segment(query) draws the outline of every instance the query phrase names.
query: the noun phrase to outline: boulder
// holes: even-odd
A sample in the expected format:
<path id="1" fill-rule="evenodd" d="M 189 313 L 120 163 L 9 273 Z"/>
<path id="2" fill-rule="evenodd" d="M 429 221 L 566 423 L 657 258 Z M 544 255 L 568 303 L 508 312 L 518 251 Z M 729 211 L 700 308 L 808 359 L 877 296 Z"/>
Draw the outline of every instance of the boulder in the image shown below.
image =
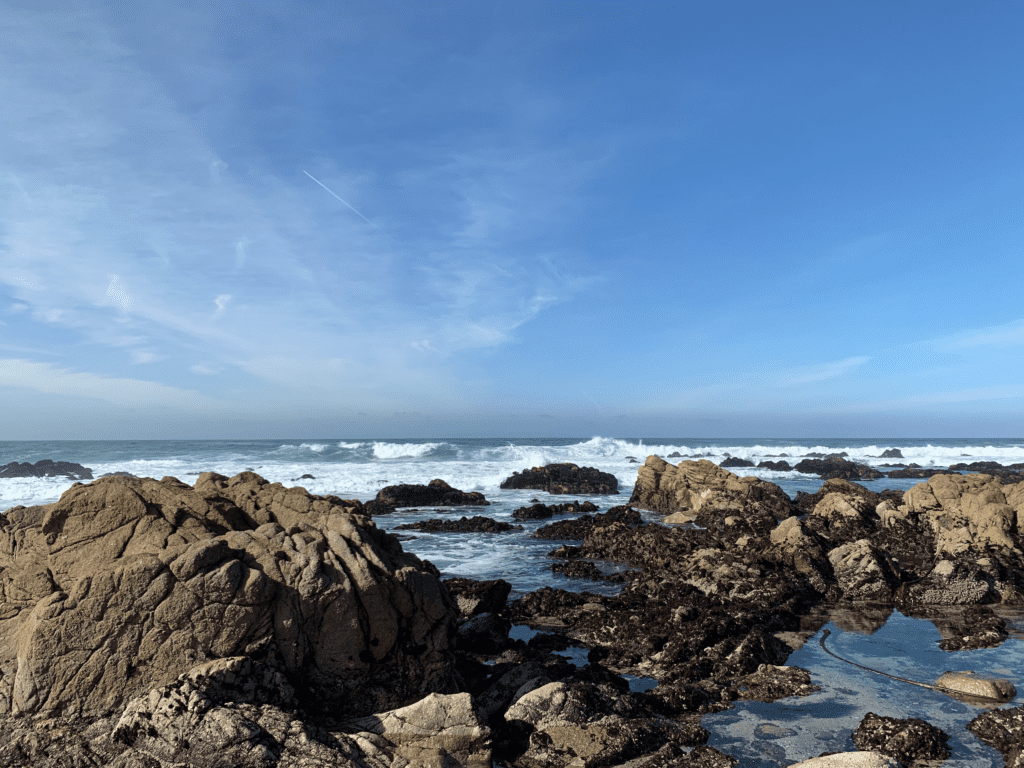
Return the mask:
<path id="1" fill-rule="evenodd" d="M 998 479 L 986 474 L 968 475 L 953 475 L 943 474 L 934 476 L 926 482 L 916 485 L 904 494 L 903 503 L 908 513 L 918 515 L 930 524 L 936 539 L 936 554 L 956 557 L 971 548 L 983 553 L 990 546 L 1019 551 L 1019 545 L 1024 532 L 1024 484 L 1003 486 Z"/>
<path id="2" fill-rule="evenodd" d="M 707 460 L 681 461 L 677 467 L 655 456 L 649 456 L 638 472 L 638 477 L 629 504 L 668 515 L 677 512 L 689 512 L 696 516 L 703 511 L 736 510 L 743 517 L 755 518 L 770 529 L 777 521 L 792 515 L 792 504 L 788 496 L 775 484 L 753 477 L 741 478 Z"/>
<path id="3" fill-rule="evenodd" d="M 0 466 L 0 478 L 37 477 L 65 477 L 75 480 L 93 480 L 92 470 L 77 463 L 44 459 L 33 464 L 27 463 L 11 462 L 5 465 Z"/>
<path id="4" fill-rule="evenodd" d="M 737 457 L 731 457 L 731 456 L 720 462 L 719 466 L 726 468 L 745 467 L 754 467 L 754 463 L 751 461 Z"/>
<path id="5" fill-rule="evenodd" d="M 787 461 L 762 461 L 756 467 L 777 471 L 792 471 L 792 467 Z"/>
<path id="6" fill-rule="evenodd" d="M 1012 701 L 1016 696 L 1016 689 L 1008 680 L 983 676 L 971 671 L 946 672 L 936 680 L 936 685 L 959 693 L 968 697 L 975 696 L 1007 702 Z"/>
<path id="7" fill-rule="evenodd" d="M 315 701 L 340 715 L 377 712 L 414 702 L 430 692 L 456 690 L 450 643 L 458 611 L 432 566 L 403 551 L 397 539 L 335 497 L 314 496 L 245 472 L 230 478 L 204 472 L 193 487 L 174 479 L 111 477 L 73 486 L 54 504 L 10 511 L 0 523 L 0 713 L 100 715 L 117 711 L 131 699 L 171 683 L 194 666 L 213 659 L 240 656 L 267 663 L 293 682 L 300 701 Z"/>
<path id="8" fill-rule="evenodd" d="M 391 508 L 424 506 L 433 507 L 470 506 L 486 506 L 490 504 L 480 492 L 466 492 L 453 488 L 441 479 L 435 479 L 426 485 L 403 484 L 381 488 L 374 500 L 376 504 Z"/>
<path id="9" fill-rule="evenodd" d="M 505 611 L 508 597 L 511 591 L 511 584 L 503 579 L 483 581 L 478 581 L 461 577 L 454 577 L 441 582 L 455 599 L 461 617 L 466 618 L 483 613 L 491 613 L 500 614 Z"/>
<path id="10" fill-rule="evenodd" d="M 516 472 L 500 484 L 500 489 L 528 489 L 543 490 L 556 495 L 580 494 L 613 495 L 618 494 L 618 480 L 614 475 L 589 467 L 580 467 L 571 463 L 562 463 L 543 466 Z"/>
<path id="11" fill-rule="evenodd" d="M 907 764 L 915 763 L 919 761 L 943 761 L 952 754 L 948 744 L 949 736 L 940 729 L 919 718 L 908 718 L 904 719 L 881 716 L 868 712 L 851 736 L 859 750 L 879 752 Z"/>
<path id="12" fill-rule="evenodd" d="M 881 454 L 880 458 L 904 458 L 904 457 L 900 449 L 887 449 Z"/>
<path id="13" fill-rule="evenodd" d="M 853 601 L 892 602 L 894 591 L 899 587 L 900 581 L 899 574 L 886 555 L 875 548 L 868 539 L 861 539 L 855 542 L 841 545 L 831 550 L 828 555 L 836 579 L 845 599 Z"/>

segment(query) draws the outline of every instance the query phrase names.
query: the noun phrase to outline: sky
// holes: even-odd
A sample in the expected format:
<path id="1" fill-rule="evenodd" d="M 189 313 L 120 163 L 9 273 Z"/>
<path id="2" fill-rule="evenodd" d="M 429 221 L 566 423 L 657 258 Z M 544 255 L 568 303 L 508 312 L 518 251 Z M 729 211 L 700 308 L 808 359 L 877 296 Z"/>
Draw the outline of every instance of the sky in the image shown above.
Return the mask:
<path id="1" fill-rule="evenodd" d="M 0 1 L 0 439 L 73 439 L 517 436 L 1020 437 L 1024 430 L 1024 4 L 1009 2 L 584 2 L 160 2 Z"/>

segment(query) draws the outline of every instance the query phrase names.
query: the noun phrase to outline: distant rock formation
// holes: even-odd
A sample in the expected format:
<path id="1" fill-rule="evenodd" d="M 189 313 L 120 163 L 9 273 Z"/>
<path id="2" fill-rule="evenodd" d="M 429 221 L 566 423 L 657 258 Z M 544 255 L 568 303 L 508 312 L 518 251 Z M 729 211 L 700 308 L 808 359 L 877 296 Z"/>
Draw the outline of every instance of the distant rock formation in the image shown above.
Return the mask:
<path id="1" fill-rule="evenodd" d="M 453 488 L 443 480 L 435 479 L 426 485 L 403 484 L 385 487 L 379 491 L 374 501 L 374 512 L 378 515 L 377 506 L 394 508 L 424 506 L 434 507 L 475 506 L 486 506 L 490 504 L 481 492 L 466 492 Z"/>
<path id="2" fill-rule="evenodd" d="M 804 459 L 794 466 L 795 471 L 810 474 L 816 474 L 823 479 L 868 480 L 882 478 L 884 474 L 868 466 L 850 461 L 838 454 L 819 459 Z"/>
<path id="3" fill-rule="evenodd" d="M 556 514 L 560 515 L 578 513 L 590 513 L 598 511 L 598 507 L 590 501 L 582 502 L 576 501 L 562 504 L 546 505 L 538 503 L 516 509 L 512 514 L 513 519 L 524 520 L 530 520 L 549 519 Z"/>
<path id="4" fill-rule="evenodd" d="M 522 530 L 522 525 L 514 526 L 509 523 L 482 516 L 474 516 L 470 519 L 464 516 L 457 520 L 451 520 L 433 519 L 395 526 L 395 530 L 416 530 L 425 532 L 444 533 L 472 533 L 476 532 L 495 533 L 503 533 L 515 530 Z"/>
<path id="5" fill-rule="evenodd" d="M 589 467 L 580 467 L 571 463 L 562 463 L 533 468 L 514 473 L 500 484 L 500 489 L 528 489 L 543 490 L 549 493 L 562 495 L 577 494 L 613 495 L 618 493 L 618 481 L 614 475 Z"/>
<path id="6" fill-rule="evenodd" d="M 724 468 L 754 467 L 754 463 L 751 461 L 737 457 L 732 457 L 730 456 L 721 462 L 720 466 Z"/>
<path id="7" fill-rule="evenodd" d="M 44 459 L 39 461 L 34 464 L 13 462 L 0 466 L 0 478 L 35 477 L 58 477 L 63 476 L 75 480 L 93 480 L 92 470 L 77 463 Z"/>

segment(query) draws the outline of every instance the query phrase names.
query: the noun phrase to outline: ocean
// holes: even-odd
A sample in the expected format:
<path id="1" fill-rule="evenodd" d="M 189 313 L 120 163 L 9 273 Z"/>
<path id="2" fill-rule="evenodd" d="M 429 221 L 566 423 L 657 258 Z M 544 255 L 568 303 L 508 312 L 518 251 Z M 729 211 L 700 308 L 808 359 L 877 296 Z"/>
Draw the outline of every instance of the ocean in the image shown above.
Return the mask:
<path id="1" fill-rule="evenodd" d="M 492 504 L 470 508 L 401 510 L 373 520 L 389 532 L 401 524 L 430 518 L 481 515 L 516 524 L 511 512 L 536 500 L 554 503 L 586 497 L 602 510 L 628 501 L 640 464 L 652 453 L 674 462 L 699 456 L 718 463 L 731 456 L 758 462 L 784 460 L 792 464 L 811 454 L 845 453 L 848 459 L 887 471 L 896 464 L 943 468 L 959 462 L 994 461 L 1005 465 L 1024 462 L 1024 439 L 787 439 L 623 438 L 597 437 L 536 439 L 510 438 L 204 440 L 200 441 L 0 441 L 0 462 L 75 461 L 91 469 L 95 477 L 117 471 L 158 478 L 170 475 L 190 484 L 200 472 L 213 471 L 228 476 L 251 469 L 272 482 L 305 487 L 309 492 L 369 501 L 385 486 L 442 479 L 460 490 L 482 492 Z M 820 651 L 817 641 L 823 629 L 831 629 L 830 646 L 860 663 L 931 683 L 947 669 L 997 670 L 1024 693 L 1024 617 L 1011 613 L 1005 615 L 1013 635 L 997 649 L 948 653 L 938 650 L 939 633 L 933 623 L 896 612 L 864 629 L 855 621 L 827 622 L 788 661 L 808 669 L 823 691 L 805 699 L 788 699 L 772 704 L 748 703 L 705 719 L 704 724 L 713 734 L 711 745 L 742 759 L 742 766 L 773 768 L 828 751 L 854 748 L 848 737 L 867 711 L 898 717 L 921 716 L 950 733 L 955 754 L 944 766 L 1002 766 L 1002 758 L 963 727 L 978 711 L 936 693 L 914 688 L 843 665 Z M 550 521 L 523 521 L 523 530 L 502 534 L 433 534 L 401 530 L 403 547 L 438 566 L 443 575 L 478 579 L 504 578 L 513 584 L 512 598 L 543 586 L 614 594 L 619 584 L 573 580 L 551 572 L 548 553 L 562 542 L 534 539 L 533 530 Z M 618 496 L 552 497 L 540 491 L 502 491 L 498 485 L 515 471 L 562 461 L 610 472 L 620 481 Z M 54 502 L 74 481 L 63 478 L 0 478 L 0 509 Z M 791 496 L 820 489 L 822 481 L 816 476 L 754 468 L 736 468 L 733 473 L 762 477 L 781 486 Z M 885 478 L 861 483 L 872 490 L 908 489 L 922 480 Z M 903 458 L 881 458 L 884 451 L 898 450 Z M 620 568 L 614 563 L 598 563 L 606 572 Z"/>

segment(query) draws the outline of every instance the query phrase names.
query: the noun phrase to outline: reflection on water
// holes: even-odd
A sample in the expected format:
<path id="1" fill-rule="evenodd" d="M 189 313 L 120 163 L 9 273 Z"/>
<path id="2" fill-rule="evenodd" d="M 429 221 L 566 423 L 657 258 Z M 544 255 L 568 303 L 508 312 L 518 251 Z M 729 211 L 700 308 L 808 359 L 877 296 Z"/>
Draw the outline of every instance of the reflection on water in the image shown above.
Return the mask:
<path id="1" fill-rule="evenodd" d="M 952 754 L 942 768 L 996 768 L 1004 764 L 1001 755 L 966 731 L 966 724 L 987 707 L 963 703 L 936 691 L 920 688 L 859 669 L 827 655 L 817 643 L 824 629 L 830 630 L 829 648 L 844 658 L 897 676 L 932 684 L 945 670 L 973 670 L 981 674 L 1007 678 L 1024 693 L 1024 642 L 1021 638 L 1021 615 L 1005 616 L 1012 636 L 997 648 L 951 652 L 938 648 L 943 636 L 933 621 L 948 629 L 957 626 L 957 611 L 933 616 L 931 620 L 909 617 L 888 608 L 846 608 L 833 611 L 797 652 L 792 653 L 787 663 L 810 670 L 813 682 L 822 689 L 804 698 L 787 698 L 774 703 L 738 702 L 732 710 L 703 717 L 702 725 L 711 732 L 710 745 L 739 759 L 743 768 L 776 768 L 828 752 L 856 750 L 850 735 L 869 711 L 886 717 L 921 718 L 949 734 Z M 1022 695 L 1006 706 L 1020 705 Z"/>

